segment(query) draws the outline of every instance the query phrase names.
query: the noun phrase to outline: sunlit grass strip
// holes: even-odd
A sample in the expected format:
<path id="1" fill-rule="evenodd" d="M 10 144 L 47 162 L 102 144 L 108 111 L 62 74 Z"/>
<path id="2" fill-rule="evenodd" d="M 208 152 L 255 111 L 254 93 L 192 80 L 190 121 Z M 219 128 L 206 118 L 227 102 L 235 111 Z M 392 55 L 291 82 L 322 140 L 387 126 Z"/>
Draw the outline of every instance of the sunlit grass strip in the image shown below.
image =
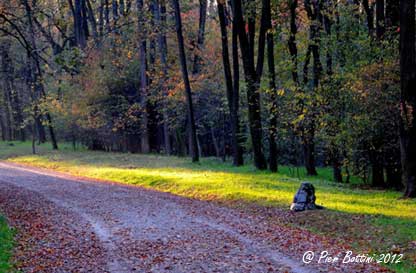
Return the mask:
<path id="1" fill-rule="evenodd" d="M 217 170 L 208 170 L 198 165 L 189 164 L 178 158 L 149 155 L 133 155 L 111 154 L 88 152 L 77 153 L 71 152 L 66 152 L 36 156 L 22 156 L 10 159 L 10 161 L 52 169 L 76 175 L 137 185 L 174 193 L 179 195 L 203 199 L 236 200 L 255 202 L 266 205 L 288 206 L 299 184 L 299 180 L 284 175 L 265 172 L 247 172 L 243 169 L 228 167 L 221 168 L 217 166 Z M 399 200 L 400 193 L 392 191 L 364 190 L 352 188 L 321 180 L 315 180 L 314 184 L 317 189 L 317 202 L 330 209 L 350 213 L 361 213 L 416 219 L 416 201 L 406 200 Z M 157 167 L 148 167 L 157 160 Z M 166 167 L 161 167 L 165 162 Z"/>
<path id="2" fill-rule="evenodd" d="M 12 268 L 10 261 L 11 259 L 13 247 L 13 234 L 12 230 L 8 227 L 6 220 L 0 214 L 0 272 L 4 273 L 9 272 L 11 272 Z"/>

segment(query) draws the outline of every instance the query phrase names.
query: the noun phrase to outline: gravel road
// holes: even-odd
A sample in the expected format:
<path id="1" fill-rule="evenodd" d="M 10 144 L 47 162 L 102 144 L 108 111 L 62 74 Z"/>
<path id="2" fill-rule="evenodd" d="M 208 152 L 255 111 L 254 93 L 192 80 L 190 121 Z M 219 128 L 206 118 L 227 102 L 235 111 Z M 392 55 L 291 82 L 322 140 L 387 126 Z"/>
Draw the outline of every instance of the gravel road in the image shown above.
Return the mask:
<path id="1" fill-rule="evenodd" d="M 17 266 L 24 272 L 112 272 L 116 273 L 133 272 L 331 272 L 374 272 L 378 270 L 370 266 L 358 265 L 352 267 L 311 264 L 306 265 L 302 263 L 302 254 L 312 245 L 317 250 L 331 248 L 335 251 L 342 251 L 332 242 L 326 242 L 305 231 L 269 224 L 264 217 L 245 213 L 241 211 L 220 206 L 213 203 L 184 198 L 169 194 L 121 184 L 78 178 L 62 174 L 0 162 L 0 211 L 8 217 L 10 224 L 18 229 L 18 244 L 16 255 Z"/>

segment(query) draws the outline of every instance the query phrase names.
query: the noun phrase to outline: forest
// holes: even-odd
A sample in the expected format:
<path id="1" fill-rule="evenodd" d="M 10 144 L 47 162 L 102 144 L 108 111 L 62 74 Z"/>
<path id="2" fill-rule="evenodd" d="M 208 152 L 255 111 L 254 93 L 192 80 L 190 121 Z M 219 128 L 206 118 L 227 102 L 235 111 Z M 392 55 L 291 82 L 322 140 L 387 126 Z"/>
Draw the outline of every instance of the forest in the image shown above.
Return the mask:
<path id="1" fill-rule="evenodd" d="M 147 272 L 201 272 L 368 273 L 383 272 L 416 273 L 416 0 L 0 0 L 0 273 L 22 272 L 29 273 L 83 272 L 110 273 Z"/>
<path id="2" fill-rule="evenodd" d="M 316 176 L 318 167 L 331 167 L 333 182 L 348 183 L 357 178 L 371 188 L 403 190 L 405 197 L 416 197 L 416 88 L 416 79 L 415 0 L 198 0 L 1 0 L 0 7 L 0 126 L 2 141 L 32 141 L 32 153 L 37 153 L 38 144 L 49 142 L 53 149 L 60 149 L 62 143 L 71 143 L 75 150 L 81 147 L 110 152 L 190 156 L 195 163 L 202 157 L 217 157 L 234 165 L 253 164 L 256 169 L 279 172 L 281 166 L 304 167 L 308 176 Z"/>

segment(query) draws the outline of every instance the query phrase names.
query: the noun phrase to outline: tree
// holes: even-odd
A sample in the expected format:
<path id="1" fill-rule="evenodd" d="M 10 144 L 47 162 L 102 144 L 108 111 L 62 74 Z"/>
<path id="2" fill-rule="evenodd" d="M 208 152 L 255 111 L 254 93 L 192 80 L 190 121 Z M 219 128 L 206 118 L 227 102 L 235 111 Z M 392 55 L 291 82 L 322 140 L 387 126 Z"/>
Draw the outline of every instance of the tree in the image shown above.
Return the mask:
<path id="1" fill-rule="evenodd" d="M 235 38 L 235 40 L 233 36 L 233 55 L 237 55 L 237 56 L 233 56 L 234 68 L 234 75 L 237 74 L 237 79 L 233 80 L 233 76 L 231 70 L 230 59 L 228 45 L 228 40 L 226 16 L 226 3 L 221 1 L 217 1 L 217 6 L 221 31 L 222 51 L 223 64 L 227 98 L 230 113 L 232 130 L 232 142 L 233 166 L 239 166 L 243 164 L 242 149 L 239 139 L 239 127 L 238 106 L 239 102 L 238 79 L 239 69 L 238 62 L 238 52 L 234 54 L 234 51 L 239 50 L 235 47 L 237 47 L 236 35 L 234 33 L 234 25 L 233 28 L 233 35 Z"/>
<path id="2" fill-rule="evenodd" d="M 376 34 L 378 39 L 380 40 L 383 36 L 385 32 L 385 8 L 384 1 L 386 0 L 377 0 L 376 3 Z"/>
<path id="3" fill-rule="evenodd" d="M 4 80 L 3 78 L 4 88 L 4 107 L 6 116 L 8 116 L 14 121 L 8 120 L 6 121 L 13 124 L 14 126 L 9 126 L 9 130 L 12 130 L 12 127 L 14 128 L 15 132 L 9 132 L 9 137 L 15 136 L 22 141 L 25 141 L 26 135 L 25 131 L 23 127 L 23 116 L 19 94 L 14 81 L 15 76 L 14 65 L 12 60 L 10 56 L 10 48 L 11 44 L 9 41 L 5 41 L 0 47 L 1 68 L 4 74 Z M 2 134 L 5 138 L 5 129 Z M 11 113 L 7 110 L 10 109 Z"/>
<path id="4" fill-rule="evenodd" d="M 69 3 L 71 7 L 73 14 L 74 27 L 75 39 L 76 44 L 82 48 L 85 48 L 88 37 L 88 28 L 86 16 L 86 7 L 85 0 L 75 0 L 75 8 L 71 1 L 73 0 L 69 0 Z"/>
<path id="5" fill-rule="evenodd" d="M 264 16 L 265 10 L 265 2 L 270 0 L 264 0 L 262 6 L 262 16 L 259 36 L 258 41 L 258 50 L 257 64 L 255 65 L 254 55 L 255 25 L 255 13 L 252 9 L 248 16 L 247 23 L 247 33 L 246 30 L 246 24 L 243 15 L 242 0 L 232 0 L 233 10 L 233 22 L 237 30 L 240 43 L 240 49 L 242 58 L 247 92 L 248 112 L 251 140 L 253 149 L 255 167 L 259 169 L 266 169 L 267 166 L 263 151 L 262 143 L 263 137 L 261 116 L 260 97 L 259 86 L 263 70 L 265 39 L 266 29 Z"/>
<path id="6" fill-rule="evenodd" d="M 401 98 L 400 102 L 401 112 L 400 137 L 402 166 L 403 170 L 403 182 L 406 186 L 404 197 L 416 197 L 416 110 L 416 92 L 414 86 L 416 86 L 416 55 L 415 38 L 416 34 L 415 25 L 415 0 L 401 0 L 400 3 L 400 58 L 401 80 Z"/>
<path id="7" fill-rule="evenodd" d="M 308 70 L 310 56 L 312 53 L 313 61 L 313 79 L 312 90 L 314 93 L 319 86 L 322 74 L 322 65 L 320 59 L 320 33 L 322 26 L 322 1 L 315 1 L 305 0 L 304 3 L 307 14 L 310 21 L 309 35 L 310 41 L 304 66 L 304 83 L 307 87 L 308 83 L 309 85 Z M 308 114 L 305 118 L 302 128 L 302 137 L 304 153 L 304 160 L 307 174 L 313 176 L 317 175 L 315 164 L 315 129 L 316 131 L 314 102 L 312 102 L 311 109 L 309 109 Z"/>
<path id="8" fill-rule="evenodd" d="M 172 5 L 174 10 L 175 16 L 175 21 L 177 37 L 179 56 L 181 67 L 182 75 L 185 87 L 186 98 L 187 102 L 188 118 L 190 130 L 191 132 L 190 143 L 192 154 L 192 162 L 199 162 L 199 152 L 197 142 L 196 129 L 194 116 L 194 112 L 192 100 L 192 93 L 190 84 L 189 79 L 185 52 L 183 35 L 182 30 L 182 22 L 180 10 L 179 0 L 172 0 Z"/>
<path id="9" fill-rule="evenodd" d="M 369 0 L 362 0 L 363 7 L 366 14 L 368 31 L 370 37 L 371 35 L 372 37 L 374 30 L 374 25 L 373 6 L 374 5 L 370 4 Z"/>
<path id="10" fill-rule="evenodd" d="M 148 128 L 149 130 L 148 109 L 148 71 L 147 57 L 146 42 L 147 30 L 146 26 L 145 15 L 143 4 L 143 0 L 137 0 L 138 20 L 138 28 L 140 35 L 139 41 L 139 45 L 140 77 L 140 95 L 139 93 L 141 108 L 142 106 L 142 122 L 141 145 L 141 151 L 144 153 L 150 153 L 149 135 Z"/>
<path id="11" fill-rule="evenodd" d="M 33 70 L 33 84 L 35 85 L 34 89 L 36 93 L 37 99 L 46 97 L 46 95 L 43 83 L 43 73 L 41 68 L 39 55 L 37 50 L 37 46 L 35 36 L 35 31 L 33 23 L 32 10 L 27 0 L 23 0 L 24 5 L 29 28 L 29 38 L 31 49 L 31 51 L 28 51 L 28 56 L 30 60 L 31 66 Z M 48 126 L 49 132 L 51 139 L 53 149 L 58 149 L 57 141 L 55 135 L 54 129 L 52 123 L 52 119 L 48 111 L 45 115 Z M 39 109 L 37 105 L 35 105 L 35 109 Z M 39 102 L 35 101 L 34 103 L 36 104 Z"/>
<path id="12" fill-rule="evenodd" d="M 162 110 L 163 114 L 163 131 L 164 139 L 165 151 L 168 155 L 172 154 L 172 150 L 170 141 L 169 124 L 169 119 L 167 111 L 167 106 L 165 101 L 167 96 L 167 91 L 168 69 L 167 58 L 168 54 L 167 50 L 166 29 L 166 11 L 165 0 L 161 0 L 160 3 L 157 3 L 157 7 L 155 9 L 155 19 L 158 26 L 158 44 L 160 60 L 162 65 L 163 81 L 162 91 L 164 99 L 164 109 Z"/>
<path id="13" fill-rule="evenodd" d="M 277 161 L 278 157 L 277 142 L 276 144 L 277 131 L 278 123 L 277 125 L 278 106 L 277 101 L 276 78 L 274 58 L 274 37 L 272 28 L 271 15 L 271 9 L 269 1 L 265 1 L 263 9 L 265 10 L 264 17 L 264 22 L 267 34 L 266 33 L 267 47 L 267 52 L 269 87 L 270 96 L 271 104 L 269 111 L 270 115 L 269 124 L 269 169 L 273 172 L 277 172 L 278 168 L 278 163 Z"/>
<path id="14" fill-rule="evenodd" d="M 205 37 L 205 30 L 207 11 L 207 0 L 200 0 L 199 3 L 199 25 L 197 39 L 196 47 L 196 51 L 194 57 L 193 65 L 192 70 L 192 74 L 196 74 L 199 73 L 201 64 L 202 61 L 200 56 L 199 55 L 200 53 L 203 49 Z"/>
<path id="15" fill-rule="evenodd" d="M 297 87 L 299 83 L 298 78 L 298 69 L 297 71 L 298 62 L 297 58 L 298 52 L 296 42 L 297 27 L 296 22 L 296 11 L 298 4 L 298 0 L 288 0 L 288 4 L 290 13 L 290 35 L 288 41 L 288 46 L 289 52 L 291 56 L 292 66 L 292 79 Z"/>

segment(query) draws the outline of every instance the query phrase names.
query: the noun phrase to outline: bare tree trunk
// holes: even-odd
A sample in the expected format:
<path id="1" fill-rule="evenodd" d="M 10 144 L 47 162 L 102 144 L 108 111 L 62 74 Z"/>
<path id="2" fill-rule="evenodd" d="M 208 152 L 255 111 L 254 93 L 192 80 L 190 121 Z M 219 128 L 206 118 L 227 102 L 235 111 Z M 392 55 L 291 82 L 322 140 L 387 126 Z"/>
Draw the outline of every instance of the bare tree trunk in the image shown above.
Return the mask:
<path id="1" fill-rule="evenodd" d="M 140 72 L 140 98 L 142 109 L 142 113 L 141 117 L 142 121 L 141 146 L 141 152 L 146 153 L 150 153 L 149 134 L 149 124 L 147 108 L 148 100 L 148 81 L 147 72 L 148 68 L 147 65 L 146 42 L 147 31 L 145 27 L 144 13 L 143 0 L 137 0 L 137 8 L 139 13 L 138 28 L 139 33 L 141 33 L 141 36 L 139 40 L 139 50 Z"/>
<path id="2" fill-rule="evenodd" d="M 323 18 L 323 24 L 325 32 L 329 42 L 328 42 L 326 50 L 326 74 L 330 77 L 331 77 L 333 73 L 333 69 L 332 67 L 333 63 L 332 58 L 332 53 L 333 49 L 331 47 L 331 43 L 332 27 L 334 19 L 332 16 L 333 10 L 333 5 L 332 0 L 327 0 L 325 3 L 325 8 Z"/>
<path id="3" fill-rule="evenodd" d="M 392 31 L 396 31 L 399 26 L 400 22 L 400 4 L 398 0 L 386 0 L 386 25 L 392 29 Z"/>
<path id="4" fill-rule="evenodd" d="M 239 83 L 240 79 L 240 70 L 238 48 L 238 34 L 235 23 L 232 26 L 232 51 L 233 73 L 233 101 L 232 124 L 232 129 L 236 137 L 236 147 L 233 147 L 233 154 L 234 162 L 233 162 L 235 166 L 240 166 L 244 164 L 243 153 L 243 147 L 242 147 L 244 140 L 241 134 L 240 129 L 239 112 L 240 100 L 239 102 L 240 94 L 239 95 L 240 87 Z"/>
<path id="5" fill-rule="evenodd" d="M 6 141 L 6 130 L 2 115 L 1 111 L 0 113 L 0 129 L 1 131 L 2 141 Z"/>
<path id="6" fill-rule="evenodd" d="M 13 140 L 13 134 L 14 128 L 13 124 L 12 111 L 10 103 L 11 91 L 7 82 L 8 81 L 4 81 L 4 87 L 5 87 L 3 95 L 3 100 L 5 124 L 5 131 L 6 140 L 10 141 Z"/>
<path id="7" fill-rule="evenodd" d="M 3 112 L 5 120 L 5 130 L 4 132 L 7 140 L 14 140 L 15 136 L 14 137 L 15 129 L 15 111 L 12 99 L 13 99 L 13 75 L 10 75 L 13 71 L 11 67 L 11 61 L 9 57 L 9 51 L 10 43 L 7 41 L 2 42 L 0 46 L 1 70 L 2 74 L 1 75 L 5 75 L 1 78 L 3 85 L 2 87 L 3 91 Z"/>
<path id="8" fill-rule="evenodd" d="M 214 129 L 212 128 L 214 127 L 210 127 L 210 131 L 212 139 L 213 142 L 216 155 L 217 158 L 218 156 L 218 159 L 221 155 L 220 149 L 217 138 L 216 138 Z"/>
<path id="9" fill-rule="evenodd" d="M 219 1 L 217 1 L 218 11 L 221 31 L 222 45 L 222 52 L 223 64 L 226 87 L 227 99 L 230 113 L 232 129 L 232 142 L 233 164 L 234 166 L 238 166 L 242 165 L 243 161 L 242 156 L 242 150 L 239 141 L 238 100 L 239 102 L 238 93 L 238 89 L 235 93 L 235 88 L 239 88 L 238 82 L 233 82 L 230 61 L 228 45 L 228 38 L 226 21 L 225 12 L 225 4 L 223 4 Z M 234 63 L 237 62 L 234 68 L 234 73 L 239 73 L 238 60 L 238 56 L 237 34 L 233 27 L 233 55 L 236 54 L 237 56 L 233 56 Z M 236 80 L 238 81 L 238 74 Z M 237 87 L 233 86 L 237 84 Z"/>
<path id="10" fill-rule="evenodd" d="M 277 136 L 277 118 L 278 112 L 276 82 L 276 78 L 274 58 L 274 40 L 271 21 L 271 11 L 270 2 L 266 0 L 264 8 L 266 13 L 264 14 L 265 20 L 267 48 L 268 71 L 271 106 L 269 110 L 270 115 L 269 124 L 269 167 L 270 171 L 274 172 L 278 172 L 278 152 L 276 140 Z"/>
<path id="11" fill-rule="evenodd" d="M 415 37 L 416 33 L 415 26 L 415 0 L 401 0 L 400 3 L 400 56 L 401 78 L 401 118 L 400 131 L 401 153 L 401 159 L 403 172 L 402 179 L 406 188 L 404 196 L 410 198 L 416 197 L 416 110 L 416 89 L 413 87 L 416 86 L 416 56 Z"/>
<path id="12" fill-rule="evenodd" d="M 385 30 L 385 16 L 384 11 L 385 13 L 384 6 L 384 1 L 386 0 L 376 0 L 376 31 L 377 39 L 380 40 L 384 36 Z"/>
<path id="13" fill-rule="evenodd" d="M 36 112 L 35 119 L 36 130 L 38 137 L 38 144 L 45 143 L 46 141 L 46 134 L 45 129 L 43 125 L 39 111 L 39 107 L 35 106 L 35 114 Z"/>
<path id="14" fill-rule="evenodd" d="M 343 181 L 342 175 L 341 166 L 340 166 L 338 161 L 337 161 L 332 164 L 333 170 L 333 178 L 335 182 L 337 182 L 342 183 Z"/>
<path id="15" fill-rule="evenodd" d="M 32 129 L 32 154 L 36 154 L 36 149 L 35 145 L 36 139 L 36 129 L 35 122 L 33 122 Z"/>
<path id="16" fill-rule="evenodd" d="M 202 51 L 204 46 L 205 30 L 206 21 L 207 9 L 207 0 L 199 0 L 199 24 L 198 35 L 195 54 L 194 57 L 192 73 L 194 75 L 199 73 L 202 60 L 200 56 L 200 54 Z"/>
<path id="17" fill-rule="evenodd" d="M 86 27 L 85 25 L 85 21 L 83 15 L 83 9 L 85 5 L 85 0 L 75 0 L 75 5 L 74 9 L 75 13 L 74 14 L 74 26 L 75 40 L 77 45 L 82 48 L 85 48 L 87 39 L 87 35 L 85 31 Z"/>
<path id="18" fill-rule="evenodd" d="M 296 11 L 298 4 L 298 0 L 289 0 L 290 18 L 290 36 L 288 41 L 288 45 L 289 51 L 291 55 L 293 69 L 292 67 L 292 78 L 296 86 L 297 85 L 299 84 L 298 75 L 298 71 L 297 67 L 298 65 L 297 54 L 298 54 L 296 42 L 297 27 L 296 22 Z"/>
<path id="19" fill-rule="evenodd" d="M 196 130 L 194 115 L 193 105 L 192 100 L 192 95 L 191 88 L 189 80 L 184 44 L 182 29 L 182 23 L 180 9 L 179 0 L 172 0 L 172 3 L 175 14 L 175 18 L 176 28 L 178 43 L 179 55 L 181 66 L 182 73 L 184 82 L 186 95 L 188 110 L 188 116 L 189 124 L 191 132 L 191 141 L 190 145 L 192 148 L 192 162 L 199 162 L 199 155 L 197 143 Z"/>
<path id="20" fill-rule="evenodd" d="M 233 21 L 238 31 L 241 53 L 243 62 L 243 66 L 247 91 L 248 109 L 250 132 L 252 143 L 255 167 L 259 169 L 266 169 L 267 166 L 262 147 L 263 138 L 261 116 L 260 98 L 259 89 L 259 82 L 261 78 L 264 56 L 265 31 L 261 28 L 259 39 L 257 64 L 257 68 L 254 63 L 254 51 L 255 21 L 252 17 L 248 22 L 248 36 L 245 30 L 245 22 L 243 16 L 242 5 L 241 0 L 233 0 Z"/>
<path id="21" fill-rule="evenodd" d="M 363 7 L 366 13 L 367 20 L 367 24 L 369 35 L 369 36 L 373 36 L 374 30 L 374 16 L 373 5 L 369 3 L 369 0 L 362 0 Z"/>
<path id="22" fill-rule="evenodd" d="M 313 58 L 313 91 L 315 91 L 319 86 L 322 70 L 322 65 L 320 59 L 320 33 L 322 21 L 322 15 L 321 11 L 322 5 L 321 1 L 315 1 L 305 0 L 304 4 L 308 17 L 311 21 L 310 30 L 310 43 L 308 49 Z M 303 145 L 305 165 L 308 175 L 314 176 L 317 175 L 315 164 L 315 144 L 314 140 L 315 136 L 315 115 L 310 113 L 305 119 L 305 123 L 303 127 Z M 306 75 L 308 73 L 307 66 L 309 61 L 308 58 L 305 62 L 305 68 L 304 72 L 305 76 L 304 82 L 308 85 L 308 81 Z M 314 107 L 315 103 L 311 106 Z"/>
<path id="23" fill-rule="evenodd" d="M 98 34 L 96 20 L 95 18 L 94 11 L 90 2 L 90 0 L 86 0 L 86 9 L 88 16 L 88 21 L 90 22 L 93 36 L 93 38 L 97 41 L 98 38 Z"/>
<path id="24" fill-rule="evenodd" d="M 160 61 L 162 65 L 163 81 L 162 85 L 163 103 L 162 101 L 163 107 L 163 125 L 164 145 L 165 153 L 171 156 L 172 151 L 170 139 L 169 120 L 167 105 L 166 101 L 168 94 L 168 88 L 167 84 L 168 78 L 167 50 L 166 33 L 166 11 L 165 0 L 160 0 L 160 4 L 156 1 L 155 14 L 155 21 L 157 26 L 158 32 L 158 45 L 159 51 Z"/>

